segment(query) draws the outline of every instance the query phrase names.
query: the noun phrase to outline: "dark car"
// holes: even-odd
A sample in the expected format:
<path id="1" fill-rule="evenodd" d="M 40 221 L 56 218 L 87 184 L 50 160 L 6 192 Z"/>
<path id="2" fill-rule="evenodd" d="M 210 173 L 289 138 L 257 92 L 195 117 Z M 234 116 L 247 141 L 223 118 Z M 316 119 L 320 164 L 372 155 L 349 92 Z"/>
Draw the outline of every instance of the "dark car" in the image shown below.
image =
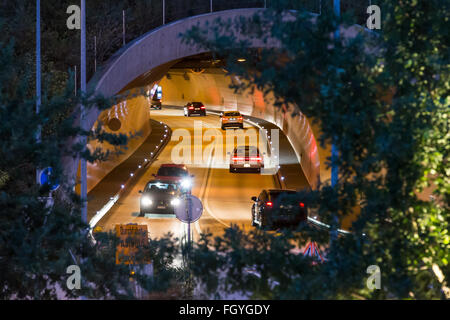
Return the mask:
<path id="1" fill-rule="evenodd" d="M 233 151 L 230 156 L 230 162 L 229 171 L 233 173 L 237 172 L 246 171 L 252 171 L 261 172 L 261 169 L 264 168 L 264 163 L 263 154 L 261 154 L 258 148 L 254 146 L 238 146 Z"/>
<path id="2" fill-rule="evenodd" d="M 252 206 L 252 226 L 256 226 L 267 229 L 275 229 L 283 227 L 296 227 L 302 222 L 307 221 L 307 208 L 304 202 L 299 200 L 295 190 L 279 189 L 270 189 L 268 190 L 262 190 L 258 197 L 251 197 L 254 202 Z"/>
<path id="3" fill-rule="evenodd" d="M 152 213 L 175 214 L 174 210 L 177 205 L 179 205 L 182 194 L 181 188 L 179 184 L 166 181 L 156 180 L 150 180 L 147 184 L 144 190 L 138 192 L 142 194 L 140 200 L 140 212 L 139 216 L 143 216 L 147 213 Z"/>
<path id="4" fill-rule="evenodd" d="M 183 164 L 162 164 L 155 175 L 152 175 L 158 180 L 165 181 L 175 183 L 180 185 L 182 191 L 186 192 L 190 192 L 192 187 L 192 180 L 193 176 L 188 173 L 187 167 Z"/>
<path id="5" fill-rule="evenodd" d="M 190 102 L 186 104 L 184 108 L 184 115 L 186 116 L 190 116 L 194 114 L 197 114 L 201 116 L 206 116 L 206 108 L 203 103 L 199 102 Z"/>

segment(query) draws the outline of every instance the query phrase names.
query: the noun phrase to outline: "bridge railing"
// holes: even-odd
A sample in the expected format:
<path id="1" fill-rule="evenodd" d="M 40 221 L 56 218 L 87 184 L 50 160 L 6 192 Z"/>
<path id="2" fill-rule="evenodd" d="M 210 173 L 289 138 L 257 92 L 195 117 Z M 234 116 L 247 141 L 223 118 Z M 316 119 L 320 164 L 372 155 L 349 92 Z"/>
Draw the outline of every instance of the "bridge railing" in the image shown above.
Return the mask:
<path id="1" fill-rule="evenodd" d="M 170 23 L 189 17 L 208 13 L 234 9 L 253 8 L 268 8 L 273 7 L 278 0 L 146 0 L 139 4 L 138 13 L 126 11 L 125 33 L 126 44 L 122 45 L 122 34 L 109 35 L 102 39 L 101 33 L 102 26 L 98 29 L 92 29 L 88 27 L 88 32 L 87 36 L 89 40 L 88 51 L 88 59 L 93 62 L 96 58 L 96 65 L 107 65 L 109 60 L 122 53 L 127 47 L 140 38 L 146 33 L 164 25 Z M 341 14 L 351 12 L 355 17 L 358 24 L 364 25 L 368 16 L 366 12 L 368 6 L 374 4 L 375 0 L 340 0 L 341 6 Z M 319 15 L 324 9 L 333 7 L 333 0 L 286 0 L 287 9 L 303 9 Z M 94 67 L 94 63 L 88 63 L 88 67 L 89 79 L 95 72 Z M 94 48 L 93 44 L 94 36 L 99 40 L 103 40 L 101 46 Z M 115 21 L 122 21 L 122 16 L 112 17 Z"/>

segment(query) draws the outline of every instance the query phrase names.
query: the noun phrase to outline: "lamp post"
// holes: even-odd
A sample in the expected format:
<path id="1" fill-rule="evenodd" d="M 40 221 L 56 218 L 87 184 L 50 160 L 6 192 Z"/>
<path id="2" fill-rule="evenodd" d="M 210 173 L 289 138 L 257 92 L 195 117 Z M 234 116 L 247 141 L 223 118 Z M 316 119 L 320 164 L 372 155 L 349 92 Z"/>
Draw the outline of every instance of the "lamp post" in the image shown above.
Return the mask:
<path id="1" fill-rule="evenodd" d="M 81 84 L 80 86 L 82 99 L 86 98 L 85 97 L 86 89 L 86 15 L 85 0 L 81 0 L 81 65 L 80 76 Z M 87 161 L 82 156 L 81 161 L 81 194 L 80 194 L 82 201 L 82 218 L 83 222 L 87 223 Z M 85 108 L 82 101 L 80 108 L 80 126 L 82 130 L 85 130 Z M 86 137 L 82 136 L 82 144 L 85 148 L 87 141 Z"/>
<path id="2" fill-rule="evenodd" d="M 35 110 L 38 115 L 40 111 L 41 101 L 41 47 L 40 24 L 40 0 L 37 0 L 36 3 L 36 110 Z M 41 139 L 41 128 L 39 124 L 38 127 L 36 137 L 36 142 L 39 143 Z M 39 168 L 36 168 L 36 181 L 39 185 Z"/>
<path id="3" fill-rule="evenodd" d="M 338 167 L 336 163 L 338 156 L 338 150 L 336 146 L 336 138 L 334 135 L 332 139 L 331 158 L 331 187 L 335 187 L 338 181 Z M 337 239 L 338 231 L 337 226 L 339 222 L 338 217 L 336 211 L 333 214 L 333 221 L 330 232 L 330 243 Z M 340 0 L 333 0 L 334 12 L 337 18 L 341 17 L 340 16 Z M 339 23 L 334 33 L 336 43 L 340 38 L 339 27 Z"/>

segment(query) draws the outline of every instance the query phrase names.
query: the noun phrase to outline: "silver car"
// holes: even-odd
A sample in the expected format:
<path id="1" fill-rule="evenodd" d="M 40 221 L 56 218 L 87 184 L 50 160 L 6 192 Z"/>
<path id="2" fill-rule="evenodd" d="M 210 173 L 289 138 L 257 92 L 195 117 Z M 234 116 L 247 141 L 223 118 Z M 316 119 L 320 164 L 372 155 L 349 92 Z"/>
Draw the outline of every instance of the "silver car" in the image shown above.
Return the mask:
<path id="1" fill-rule="evenodd" d="M 233 151 L 230 156 L 230 167 L 229 169 L 232 173 L 244 171 L 252 171 L 261 172 L 261 169 L 264 168 L 264 161 L 263 154 L 261 154 L 258 148 L 254 146 L 238 146 Z"/>

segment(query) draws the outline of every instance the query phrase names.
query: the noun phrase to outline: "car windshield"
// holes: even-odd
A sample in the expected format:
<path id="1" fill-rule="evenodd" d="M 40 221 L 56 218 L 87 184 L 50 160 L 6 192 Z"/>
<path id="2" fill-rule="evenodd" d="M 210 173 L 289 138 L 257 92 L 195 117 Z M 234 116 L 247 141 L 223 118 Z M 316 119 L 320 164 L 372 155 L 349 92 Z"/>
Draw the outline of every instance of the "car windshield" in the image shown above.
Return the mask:
<path id="1" fill-rule="evenodd" d="M 227 112 L 223 115 L 228 116 L 240 116 L 240 113 L 238 112 Z"/>
<path id="2" fill-rule="evenodd" d="M 158 176 L 168 176 L 183 177 L 188 175 L 188 174 L 184 169 L 177 167 L 160 167 L 157 173 Z"/>
<path id="3" fill-rule="evenodd" d="M 178 185 L 173 183 L 169 183 L 158 181 L 150 181 L 145 188 L 145 191 L 158 192 L 175 191 L 178 189 Z"/>
<path id="4" fill-rule="evenodd" d="M 194 102 L 191 104 L 195 107 L 200 107 L 204 105 L 200 102 Z"/>
<path id="5" fill-rule="evenodd" d="M 251 146 L 240 146 L 235 149 L 234 152 L 235 155 L 246 156 L 259 156 L 259 151 L 257 147 Z"/>

